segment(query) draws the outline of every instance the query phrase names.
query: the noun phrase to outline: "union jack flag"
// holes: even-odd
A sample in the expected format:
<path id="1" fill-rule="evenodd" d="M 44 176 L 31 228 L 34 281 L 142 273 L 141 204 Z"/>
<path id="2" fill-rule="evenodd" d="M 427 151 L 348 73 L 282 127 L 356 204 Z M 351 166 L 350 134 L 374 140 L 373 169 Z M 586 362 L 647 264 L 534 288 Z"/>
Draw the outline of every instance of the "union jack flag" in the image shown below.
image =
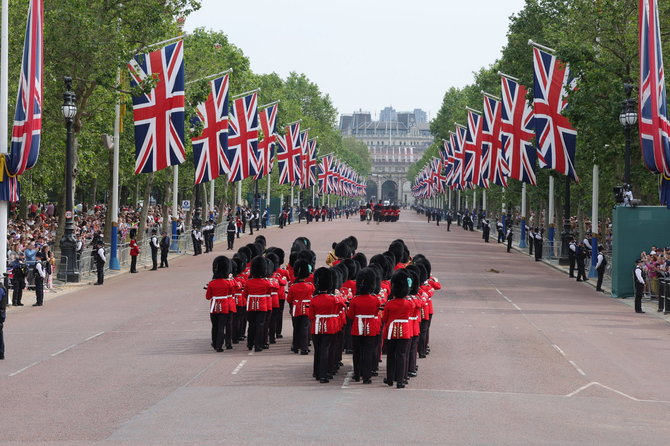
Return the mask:
<path id="1" fill-rule="evenodd" d="M 280 172 L 279 184 L 296 184 L 300 179 L 301 160 L 302 152 L 300 145 L 300 122 L 296 122 L 287 126 L 285 136 L 279 135 L 277 140 L 279 144 L 279 148 L 276 156 Z"/>
<path id="2" fill-rule="evenodd" d="M 157 75 L 157 84 L 150 92 L 133 97 L 136 155 L 135 173 L 146 173 L 158 171 L 169 166 L 182 164 L 185 160 L 184 139 L 184 73 L 183 40 L 147 54 L 138 55 L 129 62 L 128 66 L 131 77 L 131 86 L 137 86 L 146 79 Z"/>
<path id="3" fill-rule="evenodd" d="M 331 154 L 322 158 L 319 164 L 319 175 L 318 173 L 319 189 L 320 193 L 324 194 L 330 194 L 331 190 L 330 185 L 331 185 L 330 178 L 332 174 L 332 170 L 333 158 Z"/>
<path id="4" fill-rule="evenodd" d="M 567 88 L 574 89 L 574 81 L 571 77 L 569 67 L 554 56 L 534 46 L 533 50 L 534 58 L 534 96 L 535 128 L 538 142 L 539 162 L 541 168 L 552 169 L 579 182 L 574 166 L 577 132 L 571 125 L 568 119 L 562 113 L 567 107 Z"/>
<path id="5" fill-rule="evenodd" d="M 501 135 L 501 106 L 500 101 L 488 95 L 484 95 L 483 122 L 482 132 L 483 136 L 482 149 L 483 154 L 482 176 L 491 183 L 507 187 L 506 177 L 508 174 L 508 167 L 502 152 Z"/>
<path id="6" fill-rule="evenodd" d="M 662 52 L 661 38 L 657 0 L 640 0 L 639 5 L 639 33 L 640 75 L 639 97 L 640 109 L 639 129 L 642 154 L 645 166 L 648 170 L 670 176 L 670 157 L 669 124 L 667 112 L 667 101 Z"/>
<path id="7" fill-rule="evenodd" d="M 43 34 L 44 12 L 43 0 L 31 0 L 29 5 L 21 72 L 16 105 L 11 142 L 11 150 L 7 158 L 7 170 L 14 175 L 23 174 L 25 170 L 32 168 L 38 160 L 41 136 L 42 120 L 43 88 Z"/>
<path id="8" fill-rule="evenodd" d="M 295 185 L 299 184 L 301 188 L 305 188 L 306 180 L 307 182 L 306 161 L 308 148 L 309 132 L 308 128 L 300 133 L 300 146 L 301 150 L 300 165 L 300 177 L 299 181 Z"/>
<path id="9" fill-rule="evenodd" d="M 456 125 L 456 131 L 454 141 L 455 156 L 457 159 L 457 167 L 456 174 L 459 182 L 455 185 L 460 189 L 463 190 L 467 187 L 469 188 L 472 184 L 465 180 L 465 153 L 464 146 L 467 130 L 467 128 L 461 125 Z"/>
<path id="10" fill-rule="evenodd" d="M 534 118 L 533 111 L 525 99 L 527 92 L 526 88 L 514 80 L 505 76 L 501 76 L 502 88 L 501 129 L 500 133 L 501 137 L 502 150 L 509 170 L 509 178 L 536 185 L 535 165 L 537 160 L 538 154 L 537 150 L 533 143 L 534 137 Z"/>
<path id="11" fill-rule="evenodd" d="M 443 140 L 443 147 L 441 150 L 441 155 L 443 158 L 444 172 L 446 179 L 446 184 L 451 186 L 452 182 L 453 170 L 454 156 L 453 151 L 452 144 L 450 140 Z"/>
<path id="12" fill-rule="evenodd" d="M 258 143 L 259 157 L 259 162 L 260 170 L 254 179 L 259 179 L 269 175 L 272 170 L 272 165 L 274 160 L 275 146 L 277 138 L 277 124 L 278 104 L 276 103 L 265 107 L 260 114 L 260 123 L 264 138 Z"/>
<path id="13" fill-rule="evenodd" d="M 258 137 L 259 130 L 258 126 L 257 97 L 257 91 L 243 97 L 238 98 L 233 101 L 233 107 L 230 115 L 229 124 L 228 146 L 225 151 L 230 167 L 229 182 L 236 182 L 257 174 L 259 170 Z"/>
<path id="14" fill-rule="evenodd" d="M 228 145 L 228 105 L 229 75 L 227 74 L 210 82 L 211 90 L 206 101 L 197 106 L 196 111 L 198 120 L 203 124 L 202 135 L 192 139 L 195 169 L 195 184 L 211 181 L 230 171 L 230 166 L 225 155 L 225 149 Z"/>
<path id="15" fill-rule="evenodd" d="M 468 120 L 467 131 L 465 141 L 463 146 L 465 155 L 464 174 L 464 181 L 484 187 L 488 187 L 488 182 L 483 180 L 481 176 L 482 138 L 482 118 L 480 114 L 468 109 Z"/>
<path id="16" fill-rule="evenodd" d="M 310 188 L 316 184 L 317 154 L 316 156 L 317 148 L 317 143 L 316 139 L 311 139 L 306 142 L 305 155 L 304 154 L 303 165 L 304 168 L 302 173 L 304 180 L 302 181 L 304 189 Z"/>
<path id="17" fill-rule="evenodd" d="M 0 173 L 0 201 L 14 202 L 18 202 L 20 198 L 20 184 L 16 175 L 10 176 L 6 170 L 3 165 L 3 167 Z"/>

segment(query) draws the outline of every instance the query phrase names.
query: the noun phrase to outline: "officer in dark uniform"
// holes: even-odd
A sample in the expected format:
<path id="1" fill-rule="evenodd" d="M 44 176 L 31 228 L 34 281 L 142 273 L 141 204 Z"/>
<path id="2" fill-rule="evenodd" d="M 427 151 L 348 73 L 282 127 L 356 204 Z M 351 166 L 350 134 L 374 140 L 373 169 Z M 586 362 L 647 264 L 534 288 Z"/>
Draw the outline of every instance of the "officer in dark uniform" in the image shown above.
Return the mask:
<path id="1" fill-rule="evenodd" d="M 161 253 L 160 262 L 160 268 L 168 268 L 168 256 L 170 245 L 170 237 L 168 236 L 166 231 L 162 231 L 162 237 L 159 244 Z"/>
<path id="2" fill-rule="evenodd" d="M 104 266 L 106 262 L 105 252 L 104 251 L 103 244 L 100 240 L 94 247 L 94 257 L 96 265 L 97 275 L 97 282 L 93 285 L 102 285 L 104 281 Z"/>
<path id="3" fill-rule="evenodd" d="M 4 283 L 0 283 L 0 360 L 4 360 L 4 342 L 3 329 L 4 323 L 6 319 L 6 308 L 8 304 L 8 293 Z M 6 273 L 5 278 L 6 280 Z"/>
<path id="4" fill-rule="evenodd" d="M 496 219 L 496 227 L 498 235 L 497 240 L 498 243 L 503 243 L 505 239 L 504 226 L 503 224 L 500 220 Z"/>
<path id="5" fill-rule="evenodd" d="M 642 268 L 642 259 L 636 259 L 636 266 L 633 272 L 633 278 L 635 286 L 635 313 L 646 313 L 642 310 L 641 303 L 643 294 L 646 281 L 646 275 Z"/>
<path id="6" fill-rule="evenodd" d="M 232 251 L 235 238 L 236 231 L 236 227 L 235 222 L 231 217 L 230 219 L 229 217 L 226 231 L 227 235 L 227 249 Z"/>
<path id="7" fill-rule="evenodd" d="M 452 213 L 453 212 L 449 211 L 446 216 L 447 227 L 447 231 L 450 231 L 450 227 L 452 223 L 453 219 Z"/>
<path id="8" fill-rule="evenodd" d="M 535 246 L 535 261 L 539 261 L 542 259 L 543 243 L 543 233 L 540 229 L 536 227 L 533 233 L 533 242 Z"/>
<path id="9" fill-rule="evenodd" d="M 152 266 L 151 270 L 157 270 L 157 260 L 159 245 L 158 239 L 156 235 L 157 230 L 153 229 L 151 233 L 150 244 L 152 264 Z"/>
<path id="10" fill-rule="evenodd" d="M 598 274 L 598 278 L 597 282 L 596 291 L 602 291 L 602 284 L 607 264 L 606 258 L 604 254 L 604 248 L 601 244 L 598 247 L 597 261 L 596 266 L 596 270 Z"/>
<path id="11" fill-rule="evenodd" d="M 489 244 L 490 230 L 490 224 L 487 219 L 483 218 L 481 221 L 482 225 L 482 236 L 485 242 Z"/>
<path id="12" fill-rule="evenodd" d="M 513 235 L 512 225 L 509 225 L 507 229 L 506 240 L 507 238 L 507 252 L 509 253 L 511 250 L 512 245 Z"/>
<path id="13" fill-rule="evenodd" d="M 584 246 L 583 242 L 580 242 L 576 250 L 576 260 L 578 272 L 577 276 L 576 281 L 584 281 L 588 280 L 585 270 L 585 264 L 586 250 Z"/>
<path id="14" fill-rule="evenodd" d="M 24 259 L 24 254 L 19 252 L 18 258 L 13 261 L 10 265 L 12 272 L 12 289 L 13 287 L 12 302 L 12 306 L 23 306 L 22 301 L 21 303 L 23 290 L 26 285 L 27 268 Z"/>
<path id="15" fill-rule="evenodd" d="M 574 273 L 576 261 L 576 257 L 577 247 L 574 237 L 570 238 L 568 253 L 569 263 L 569 277 L 574 279 Z"/>

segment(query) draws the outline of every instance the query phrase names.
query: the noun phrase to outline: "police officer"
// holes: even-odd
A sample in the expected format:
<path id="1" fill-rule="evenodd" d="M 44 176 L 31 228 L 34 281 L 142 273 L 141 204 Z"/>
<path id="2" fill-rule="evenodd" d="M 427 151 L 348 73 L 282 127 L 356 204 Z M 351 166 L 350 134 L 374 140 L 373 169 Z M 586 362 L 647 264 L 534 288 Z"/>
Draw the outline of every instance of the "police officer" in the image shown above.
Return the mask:
<path id="1" fill-rule="evenodd" d="M 585 263 L 586 251 L 583 242 L 580 242 L 577 247 L 576 254 L 576 259 L 578 272 L 577 276 L 576 281 L 584 281 L 588 280 L 585 271 Z"/>
<path id="2" fill-rule="evenodd" d="M 202 246 L 201 248 L 202 240 L 202 235 L 200 231 L 199 226 L 193 226 L 191 235 L 193 246 L 194 252 L 194 256 L 196 256 L 202 253 Z"/>
<path id="3" fill-rule="evenodd" d="M 511 250 L 512 245 L 513 235 L 512 225 L 509 225 L 507 229 L 506 239 L 507 241 L 507 252 L 509 253 Z"/>
<path id="4" fill-rule="evenodd" d="M 0 360 L 4 360 L 4 342 L 3 329 L 4 323 L 6 319 L 6 308 L 8 304 L 8 293 L 3 283 L 0 283 Z"/>
<path id="5" fill-rule="evenodd" d="M 525 228 L 526 232 L 526 236 L 528 237 L 528 239 L 529 256 L 533 256 L 534 242 L 534 235 L 532 231 L 532 228 L 527 225 L 526 223 Z"/>
<path id="6" fill-rule="evenodd" d="M 536 227 L 533 234 L 533 242 L 535 245 L 535 261 L 539 261 L 542 259 L 543 243 L 543 235 L 539 228 Z"/>
<path id="7" fill-rule="evenodd" d="M 152 268 L 149 270 L 153 271 L 157 270 L 157 259 L 159 244 L 155 229 L 153 229 L 151 233 L 150 244 L 152 263 Z"/>
<path id="8" fill-rule="evenodd" d="M 569 262 L 569 277 L 574 279 L 574 273 L 576 261 L 576 257 L 577 247 L 574 237 L 571 237 L 569 244 L 568 254 Z"/>
<path id="9" fill-rule="evenodd" d="M 23 290 L 26 285 L 27 268 L 24 259 L 24 253 L 19 253 L 18 257 L 10 265 L 12 272 L 12 289 L 13 287 L 12 302 L 12 306 L 23 306 L 22 301 L 21 303 Z"/>
<path id="10" fill-rule="evenodd" d="M 598 278 L 597 282 L 596 291 L 602 291 L 602 284 L 606 267 L 607 265 L 607 261 L 604 255 L 604 248 L 601 244 L 598 247 L 597 261 L 596 266 L 596 270 L 598 274 Z"/>
<path id="11" fill-rule="evenodd" d="M 450 227 L 452 223 L 453 219 L 452 213 L 453 212 L 449 211 L 446 216 L 447 227 L 447 231 L 451 232 L 450 231 Z"/>
<path id="12" fill-rule="evenodd" d="M 490 231 L 490 224 L 486 218 L 482 218 L 482 234 L 483 238 L 486 243 L 489 243 Z"/>
<path id="13" fill-rule="evenodd" d="M 635 313 L 645 313 L 642 309 L 641 302 L 646 281 L 646 275 L 642 268 L 642 260 L 638 258 L 636 261 L 636 266 L 633 272 L 633 277 L 635 285 Z"/>
<path id="14" fill-rule="evenodd" d="M 170 245 L 170 237 L 168 236 L 166 231 L 162 231 L 162 237 L 159 244 L 161 253 L 160 262 L 160 268 L 168 268 L 168 256 Z"/>
<path id="15" fill-rule="evenodd" d="M 231 217 L 230 219 L 229 217 L 226 231 L 227 235 L 227 249 L 232 251 L 235 238 L 236 231 L 236 227 L 235 222 Z"/>
<path id="16" fill-rule="evenodd" d="M 36 262 L 34 266 L 34 283 L 36 298 L 36 303 L 32 306 L 43 306 L 44 281 L 46 277 L 46 270 L 44 264 L 43 265 L 44 256 L 42 252 L 38 252 L 36 258 Z"/>
<path id="17" fill-rule="evenodd" d="M 94 249 L 94 256 L 96 265 L 97 275 L 97 282 L 93 285 L 102 285 L 104 281 L 104 266 L 106 262 L 105 254 L 102 242 L 98 242 Z"/>
<path id="18" fill-rule="evenodd" d="M 504 242 L 505 238 L 504 227 L 503 223 L 500 220 L 496 219 L 496 227 L 498 234 L 497 242 L 500 243 Z"/>
<path id="19" fill-rule="evenodd" d="M 207 253 L 211 251 L 209 241 L 209 235 L 212 228 L 211 220 L 209 220 L 202 228 L 202 238 L 204 239 L 205 251 L 203 252 Z"/>

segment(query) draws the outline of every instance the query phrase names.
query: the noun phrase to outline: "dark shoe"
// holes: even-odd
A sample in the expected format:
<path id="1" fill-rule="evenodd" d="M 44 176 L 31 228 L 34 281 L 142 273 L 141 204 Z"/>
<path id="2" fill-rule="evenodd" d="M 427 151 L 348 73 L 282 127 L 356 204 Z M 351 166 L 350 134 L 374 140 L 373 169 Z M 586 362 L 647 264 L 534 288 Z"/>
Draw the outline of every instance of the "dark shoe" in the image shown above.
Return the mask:
<path id="1" fill-rule="evenodd" d="M 264 350 L 261 348 L 255 348 L 254 351 L 257 352 L 261 352 Z"/>
<path id="2" fill-rule="evenodd" d="M 581 282 L 584 280 L 580 279 L 576 279 L 577 282 Z"/>
<path id="3" fill-rule="evenodd" d="M 217 347 L 216 352 L 223 352 L 224 351 L 223 348 L 218 348 Z"/>
<path id="4" fill-rule="evenodd" d="M 292 346 L 290 349 L 290 351 L 294 353 L 298 353 L 299 352 L 298 349 Z"/>
<path id="5" fill-rule="evenodd" d="M 400 389 L 405 388 L 405 384 L 399 383 L 397 383 L 396 386 L 396 388 Z"/>
<path id="6" fill-rule="evenodd" d="M 156 268 L 151 268 L 150 271 L 154 271 L 158 269 Z"/>
<path id="7" fill-rule="evenodd" d="M 329 379 L 327 378 L 322 378 L 318 381 L 321 383 L 329 383 Z"/>
<path id="8" fill-rule="evenodd" d="M 418 358 L 419 357 L 421 359 L 426 358 L 426 355 L 424 354 L 419 354 Z"/>
<path id="9" fill-rule="evenodd" d="M 276 344 L 276 340 L 270 340 L 269 343 L 272 344 Z"/>
<path id="10" fill-rule="evenodd" d="M 345 352 L 345 354 L 353 354 L 353 350 L 351 349 L 346 349 Z"/>
<path id="11" fill-rule="evenodd" d="M 139 273 L 136 271 L 130 271 L 130 273 Z"/>
<path id="12" fill-rule="evenodd" d="M 372 380 L 370 379 L 364 379 L 363 382 L 363 384 L 371 384 L 372 382 Z"/>
<path id="13" fill-rule="evenodd" d="M 371 375 L 376 377 L 377 375 L 378 377 L 378 371 L 374 371 L 370 373 L 372 374 Z"/>
<path id="14" fill-rule="evenodd" d="M 16 306 L 23 306 L 25 305 L 21 303 L 17 303 L 19 304 L 16 304 Z"/>
<path id="15" fill-rule="evenodd" d="M 233 349 L 233 346 L 231 345 L 226 345 L 226 349 L 229 350 Z"/>
<path id="16" fill-rule="evenodd" d="M 247 347 L 250 352 L 253 348 L 253 346 L 247 346 Z"/>
<path id="17" fill-rule="evenodd" d="M 38 306 L 42 306 L 42 304 L 40 303 L 36 303 L 32 305 L 33 307 Z"/>
<path id="18" fill-rule="evenodd" d="M 304 350 L 299 353 L 302 355 L 308 355 L 309 351 L 305 350 Z"/>
<path id="19" fill-rule="evenodd" d="M 415 372 L 409 372 L 408 375 L 410 377 L 416 377 L 417 375 L 417 373 Z"/>
<path id="20" fill-rule="evenodd" d="M 277 334 L 276 337 L 276 339 L 282 339 L 283 337 L 283 335 L 279 334 Z"/>
<path id="21" fill-rule="evenodd" d="M 387 384 L 389 386 L 393 386 L 393 382 L 391 380 L 390 382 L 386 379 L 388 378 L 384 378 L 383 380 L 384 384 Z"/>
<path id="22" fill-rule="evenodd" d="M 269 344 L 264 344 L 262 348 L 265 349 L 269 349 Z"/>
<path id="23" fill-rule="evenodd" d="M 639 310 L 641 311 L 636 311 L 636 313 L 645 313 L 645 311 L 643 311 Z"/>
<path id="24" fill-rule="evenodd" d="M 360 376 L 354 376 L 352 377 L 353 381 L 358 382 L 360 382 L 361 379 Z"/>
<path id="25" fill-rule="evenodd" d="M 102 285 L 102 283 L 101 283 L 95 282 L 97 283 L 92 284 L 97 286 L 98 285 Z"/>

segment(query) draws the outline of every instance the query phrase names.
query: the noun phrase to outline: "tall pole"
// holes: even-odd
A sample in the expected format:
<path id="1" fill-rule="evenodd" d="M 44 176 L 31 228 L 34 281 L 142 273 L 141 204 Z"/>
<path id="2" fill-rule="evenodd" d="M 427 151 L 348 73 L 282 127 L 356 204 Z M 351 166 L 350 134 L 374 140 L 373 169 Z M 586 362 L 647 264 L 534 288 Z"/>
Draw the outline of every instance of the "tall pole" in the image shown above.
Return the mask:
<path id="1" fill-rule="evenodd" d="M 487 209 L 487 193 L 485 188 L 482 192 L 482 211 L 484 211 L 484 214 Z"/>
<path id="2" fill-rule="evenodd" d="M 554 257 L 555 224 L 554 208 L 555 204 L 554 191 L 555 185 L 554 183 L 555 179 L 551 174 L 549 177 L 549 198 L 548 221 L 548 239 L 550 248 L 549 253 L 549 258 Z"/>
<path id="3" fill-rule="evenodd" d="M 76 240 L 74 234 L 73 211 L 73 174 L 72 169 L 74 152 L 73 145 L 74 141 L 73 126 L 73 121 L 76 114 L 76 97 L 71 88 L 72 79 L 68 77 L 65 78 L 66 88 L 64 95 L 63 113 L 66 120 L 66 129 L 67 133 L 66 140 L 65 190 L 65 224 L 64 233 L 60 241 L 61 259 L 58 275 L 59 279 L 69 282 L 79 282 L 79 272 L 76 263 Z"/>
<path id="4" fill-rule="evenodd" d="M 570 219 L 570 176 L 565 176 L 565 187 L 563 225 L 563 231 L 561 235 L 561 251 L 559 259 L 559 265 L 569 265 L 568 251 L 570 238 L 572 237 Z"/>
<path id="5" fill-rule="evenodd" d="M 289 222 L 292 222 L 293 218 L 293 213 L 294 193 L 294 188 L 292 185 L 291 187 L 290 204 L 289 209 L 290 207 L 289 216 Z"/>
<path id="6" fill-rule="evenodd" d="M 115 106 L 115 119 L 114 126 L 113 149 L 112 190 L 111 223 L 112 223 L 110 241 L 110 258 L 109 267 L 113 270 L 120 270 L 120 264 L 117 253 L 118 249 L 118 238 L 119 190 L 119 161 L 120 139 L 121 103 L 121 96 L 117 92 L 117 100 Z M 121 74 L 120 69 L 117 72 L 117 85 L 121 84 Z"/>
<path id="7" fill-rule="evenodd" d="M 599 166 L 595 163 L 593 167 L 592 202 L 592 226 L 591 230 L 592 234 L 591 244 L 592 248 L 591 265 L 589 273 L 589 277 L 597 277 L 597 272 L 595 267 L 597 262 L 598 248 L 598 235 L 599 229 L 598 220 L 599 216 L 598 213 L 599 191 Z"/>
<path id="8" fill-rule="evenodd" d="M 215 197 L 214 199 L 215 191 L 215 181 L 211 180 L 209 186 L 210 184 L 209 199 L 209 212 L 212 213 L 214 209 L 215 203 Z"/>
<path id="9" fill-rule="evenodd" d="M 238 206 L 242 206 L 242 182 L 241 180 L 237 182 L 237 204 Z"/>
<path id="10" fill-rule="evenodd" d="M 8 36 L 9 32 L 8 27 L 8 0 L 2 0 L 1 11 L 0 52 L 0 156 L 6 156 L 8 153 Z M 6 273 L 7 257 L 7 237 L 8 211 L 9 203 L 6 201 L 0 201 L 0 274 Z M 4 178 L 5 172 L 0 172 Z"/>
<path id="11" fill-rule="evenodd" d="M 452 207 L 452 189 L 450 188 L 448 192 L 448 207 L 451 211 Z"/>
<path id="12" fill-rule="evenodd" d="M 271 192 L 271 179 L 270 175 L 267 175 L 267 182 L 266 201 L 266 207 L 268 210 L 268 217 L 270 213 L 271 198 L 270 196 Z M 269 221 L 268 224 L 269 226 Z"/>
<path id="13" fill-rule="evenodd" d="M 507 220 L 506 211 L 506 205 L 505 201 L 506 197 L 506 188 L 503 188 L 502 198 L 501 209 L 502 216 L 501 217 L 501 221 L 503 225 L 504 230 L 505 234 L 507 230 L 507 224 L 508 224 Z"/>
<path id="14" fill-rule="evenodd" d="M 178 187 L 179 169 L 177 164 L 173 168 L 173 176 L 172 199 L 172 207 L 171 212 L 172 216 L 171 227 L 171 245 L 170 249 L 173 251 L 178 251 L 178 237 L 177 230 L 179 217 L 178 216 Z"/>
<path id="15" fill-rule="evenodd" d="M 520 237 L 518 246 L 523 249 L 527 247 L 526 240 L 526 210 L 527 212 L 526 205 L 527 200 L 526 195 L 526 185 L 525 181 L 522 185 L 521 210 Z"/>

